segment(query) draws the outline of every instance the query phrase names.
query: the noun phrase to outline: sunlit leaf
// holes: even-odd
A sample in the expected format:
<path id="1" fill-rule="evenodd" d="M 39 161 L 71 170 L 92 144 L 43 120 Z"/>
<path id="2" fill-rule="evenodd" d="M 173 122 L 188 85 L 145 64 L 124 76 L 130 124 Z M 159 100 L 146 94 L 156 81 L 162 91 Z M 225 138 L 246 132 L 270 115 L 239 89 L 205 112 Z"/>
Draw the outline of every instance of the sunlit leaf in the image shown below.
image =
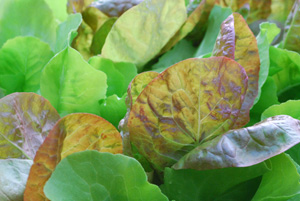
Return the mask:
<path id="1" fill-rule="evenodd" d="M 186 12 L 184 0 L 146 0 L 124 13 L 115 23 L 108 35 L 102 50 L 102 56 L 117 62 L 130 62 L 136 64 L 140 71 L 143 65 L 156 56 L 169 40 L 179 29 L 186 19 Z M 154 27 L 153 21 L 156 22 Z M 161 13 L 165 13 L 162 16 Z"/>
<path id="2" fill-rule="evenodd" d="M 245 125 L 249 120 L 249 111 L 252 106 L 255 99 L 258 93 L 258 86 L 260 65 L 260 61 L 259 52 L 255 36 L 253 34 L 249 28 L 246 22 L 240 14 L 234 13 L 227 18 L 221 25 L 221 30 L 216 42 L 213 52 L 213 56 L 225 56 L 233 59 L 243 66 L 247 74 L 248 78 L 248 86 L 246 95 L 240 112 L 239 117 L 234 127 L 239 128 Z"/>
<path id="3" fill-rule="evenodd" d="M 243 68 L 236 62 L 225 57 L 216 57 L 205 59 L 191 59 L 185 60 L 174 65 L 162 73 L 146 86 L 133 105 L 129 116 L 128 125 L 131 141 L 142 155 L 159 169 L 172 164 L 178 160 L 186 153 L 196 146 L 198 143 L 209 140 L 225 132 L 232 127 L 236 120 L 246 91 L 247 81 L 247 77 Z"/>
<path id="4" fill-rule="evenodd" d="M 25 191 L 24 200 L 33 200 L 37 201 L 41 200 L 45 200 L 45 196 L 43 192 L 43 188 L 46 182 L 50 177 L 56 166 L 60 161 L 60 160 L 73 153 L 85 150 L 96 150 L 101 152 L 122 153 L 122 140 L 120 134 L 113 125 L 102 118 L 96 115 L 81 113 L 71 114 L 66 116 L 57 122 L 39 149 L 34 159 L 34 163 L 31 169 Z"/>
<path id="5" fill-rule="evenodd" d="M 47 65 L 42 73 L 41 82 L 41 94 L 48 99 L 61 115 L 64 116 L 67 114 L 77 112 L 85 112 L 99 114 L 99 106 L 98 101 L 106 97 L 106 90 L 107 86 L 106 81 L 106 74 L 93 68 L 93 67 L 83 60 L 82 56 L 75 50 L 69 47 L 56 55 Z"/>
<path id="6" fill-rule="evenodd" d="M 7 41 L 0 50 L 0 87 L 4 89 L 7 95 L 14 92 L 33 92 L 37 93 L 40 88 L 40 81 L 41 73 L 45 65 L 47 64 L 54 54 L 51 50 L 48 44 L 35 37 L 28 36 L 26 37 L 16 37 Z"/>
<path id="7" fill-rule="evenodd" d="M 60 1 L 54 0 L 45 0 L 45 1 L 48 5 L 52 11 L 55 18 L 56 18 L 61 22 L 66 20 L 68 16 L 67 9 L 67 4 L 68 0 L 58 0 Z"/>
<path id="8" fill-rule="evenodd" d="M 229 131 L 223 135 L 216 138 L 212 141 L 202 144 L 186 155 L 177 163 L 173 167 L 176 169 L 186 169 L 190 168 L 199 170 L 214 169 L 230 167 L 245 167 L 257 164 L 283 152 L 287 150 L 300 142 L 300 121 L 289 116 L 284 115 L 269 118 L 251 127 L 243 128 Z"/>
<path id="9" fill-rule="evenodd" d="M 64 159 L 57 167 L 44 188 L 46 196 L 53 201 L 58 200 L 75 200 L 94 201 L 92 200 L 103 201 L 107 200 L 114 201 L 120 201 L 124 200 L 137 201 L 166 201 L 168 200 L 164 194 L 162 194 L 158 186 L 151 184 L 147 182 L 147 177 L 141 165 L 135 160 L 133 158 L 122 155 L 114 155 L 107 153 L 101 153 L 94 151 L 85 151 L 79 153 L 73 154 Z"/>
<path id="10" fill-rule="evenodd" d="M 11 158 L 26 158 L 33 159 L 38 149 L 54 125 L 60 118 L 57 112 L 51 104 L 45 98 L 33 93 L 15 93 L 0 99 L 0 159 Z"/>

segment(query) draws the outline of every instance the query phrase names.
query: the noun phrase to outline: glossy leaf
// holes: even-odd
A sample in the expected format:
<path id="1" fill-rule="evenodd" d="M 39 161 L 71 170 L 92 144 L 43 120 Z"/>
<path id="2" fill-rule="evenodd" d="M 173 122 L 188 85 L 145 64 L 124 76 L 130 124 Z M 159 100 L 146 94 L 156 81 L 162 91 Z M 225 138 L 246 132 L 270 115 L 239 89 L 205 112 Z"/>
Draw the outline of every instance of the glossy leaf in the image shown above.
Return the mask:
<path id="1" fill-rule="evenodd" d="M 73 153 L 85 150 L 96 150 L 101 152 L 122 153 L 122 139 L 115 127 L 101 117 L 95 115 L 82 113 L 77 113 L 75 114 L 68 115 L 57 122 L 39 149 L 34 159 L 34 163 L 31 169 L 25 191 L 24 200 L 33 200 L 37 201 L 41 200 L 45 200 L 45 196 L 43 192 L 43 188 L 46 182 L 50 177 L 56 166 L 60 161 L 60 160 Z"/>
<path id="2" fill-rule="evenodd" d="M 0 87 L 5 90 L 5 94 L 9 94 L 15 92 L 33 92 L 37 93 L 40 88 L 40 81 L 41 73 L 44 67 L 54 55 L 49 46 L 49 45 L 42 41 L 37 38 L 26 36 L 28 37 L 18 37 L 9 40 L 4 44 L 0 50 Z"/>
<path id="3" fill-rule="evenodd" d="M 270 66 L 273 67 L 281 69 L 281 70 L 274 75 L 273 76 L 274 79 L 278 89 L 278 95 L 282 94 L 283 93 L 290 88 L 296 85 L 300 82 L 300 55 L 295 52 L 281 49 L 280 48 L 270 47 Z M 294 95 L 296 94 L 292 94 L 290 95 Z"/>
<path id="4" fill-rule="evenodd" d="M 141 93 L 132 107 L 128 121 L 128 125 L 131 141 L 142 155 L 159 169 L 163 167 L 171 165 L 178 160 L 198 143 L 212 139 L 230 129 L 235 122 L 239 112 L 247 86 L 247 77 L 243 68 L 236 62 L 225 57 L 218 57 L 206 59 L 191 59 L 185 60 L 174 65 L 163 72 L 150 83 Z"/>
<path id="5" fill-rule="evenodd" d="M 33 159 L 38 149 L 56 122 L 60 118 L 57 112 L 51 104 L 45 98 L 33 93 L 15 93 L 0 99 L 0 159 L 11 158 L 26 158 Z"/>
<path id="6" fill-rule="evenodd" d="M 0 160 L 0 200 L 3 201 L 23 201 L 23 195 L 30 168 L 32 164 L 32 160 L 16 159 L 8 159 L 4 160 Z"/>
<path id="7" fill-rule="evenodd" d="M 212 170 L 199 171 L 190 169 L 180 170 L 175 170 L 170 168 L 166 168 L 164 172 L 164 183 L 161 187 L 164 194 L 166 194 L 170 200 L 183 201 L 195 201 L 228 200 L 233 201 L 248 200 L 250 201 L 258 187 L 261 179 L 260 177 L 267 172 L 271 170 L 271 164 L 267 161 L 250 167 L 238 168 L 227 168 Z M 237 196 L 235 195 L 225 199 L 224 197 L 232 192 L 244 183 L 248 184 L 247 189 L 243 191 L 239 188 L 241 195 Z M 256 178 L 259 180 L 252 184 L 251 181 Z"/>
<path id="8" fill-rule="evenodd" d="M 42 73 L 41 82 L 41 94 L 50 101 L 52 105 L 56 108 L 61 115 L 64 116 L 70 113 L 79 112 L 85 112 L 99 114 L 99 107 L 98 100 L 105 98 L 107 85 L 106 82 L 106 74 L 95 69 L 85 61 L 77 51 L 69 47 L 56 55 L 47 65 Z"/>
<path id="9" fill-rule="evenodd" d="M 269 118 L 251 127 L 243 128 L 229 131 L 210 142 L 208 142 L 199 146 L 185 156 L 177 163 L 173 167 L 176 169 L 186 169 L 190 168 L 199 170 L 214 169 L 230 167 L 245 167 L 257 164 L 283 152 L 287 150 L 300 142 L 300 121 L 286 115 L 282 115 Z"/>
<path id="10" fill-rule="evenodd" d="M 52 12 L 46 3 L 42 0 L 0 0 L 0 14 L 1 12 L 0 21 L 0 47 L 9 39 L 13 38 L 17 36 L 34 36 L 49 44 L 53 49 L 53 41 L 55 41 L 55 30 L 57 25 L 53 16 Z"/>
<path id="11" fill-rule="evenodd" d="M 131 81 L 137 74 L 137 70 L 135 65 L 131 63 L 125 62 L 116 62 L 116 63 L 108 59 L 103 58 L 100 56 L 96 56 L 89 59 L 89 64 L 91 64 L 94 68 L 103 72 L 107 75 L 107 84 L 108 86 L 106 95 L 109 96 L 116 94 L 117 96 L 122 97 L 126 91 L 128 86 Z"/>
<path id="12" fill-rule="evenodd" d="M 300 194 L 300 182 L 299 184 L 300 177 L 294 164 L 291 158 L 285 154 L 281 154 L 276 156 L 270 160 L 272 164 L 272 171 L 268 172 L 264 174 L 260 185 L 252 201 L 272 200 L 281 201 L 287 200 L 292 197 Z"/>
<path id="13" fill-rule="evenodd" d="M 147 182 L 147 177 L 141 165 L 135 159 L 122 155 L 114 155 L 107 153 L 101 153 L 94 151 L 86 151 L 71 155 L 64 159 L 58 166 L 44 188 L 46 196 L 53 201 L 58 200 L 75 200 L 90 201 L 95 200 L 102 201 L 106 200 L 117 201 L 125 200 L 136 201 L 165 201 L 169 200 L 160 191 L 158 187 Z"/>
<path id="14" fill-rule="evenodd" d="M 272 0 L 250 0 L 249 4 L 250 6 L 250 12 L 247 19 L 247 22 L 250 24 L 256 20 L 267 19 L 271 13 L 271 8 Z"/>
<path id="15" fill-rule="evenodd" d="M 283 48 L 294 51 L 300 53 L 300 40 L 299 36 L 300 28 L 300 0 L 296 0 L 293 7 L 291 12 L 286 22 L 285 28 L 286 33 L 284 37 L 284 39 Z"/>
<path id="16" fill-rule="evenodd" d="M 182 26 L 177 32 L 170 40 L 161 51 L 161 54 L 166 52 L 169 50 L 177 43 L 189 34 L 189 37 L 195 37 L 200 38 L 199 33 L 200 31 L 204 32 L 206 23 L 208 19 L 215 2 L 215 0 L 204 0 L 199 3 L 199 4 L 195 10 L 190 14 L 185 22 Z"/>
<path id="17" fill-rule="evenodd" d="M 245 125 L 249 120 L 249 111 L 253 104 L 256 97 L 258 93 L 258 86 L 260 65 L 260 61 L 259 52 L 255 36 L 253 34 L 249 28 L 246 22 L 240 14 L 234 13 L 227 18 L 221 25 L 221 30 L 216 42 L 213 52 L 213 56 L 225 56 L 233 59 L 243 66 L 247 74 L 248 78 L 248 86 L 246 95 L 240 112 L 239 117 L 234 127 L 239 128 Z"/>
<path id="18" fill-rule="evenodd" d="M 185 5 L 183 0 L 146 0 L 126 12 L 118 19 L 108 35 L 102 50 L 102 56 L 117 62 L 130 62 L 135 64 L 141 71 L 143 65 L 156 56 L 170 39 L 179 29 L 186 19 L 186 12 Z M 157 22 L 153 27 L 153 21 Z M 164 16 L 160 14 L 164 12 Z"/>
<path id="19" fill-rule="evenodd" d="M 64 49 L 68 46 L 70 46 L 73 40 L 77 34 L 77 30 L 80 25 L 82 22 L 82 18 L 80 14 L 72 14 L 67 17 L 66 21 L 65 21 L 60 24 L 59 25 L 56 30 L 56 40 L 55 51 L 56 53 L 59 52 Z"/>
<path id="20" fill-rule="evenodd" d="M 210 53 L 213 51 L 214 45 L 216 40 L 219 33 L 219 29 L 222 23 L 232 12 L 230 8 L 223 8 L 219 6 L 215 5 L 210 14 L 208 21 L 207 29 L 203 39 L 195 55 L 197 57 L 198 57 L 205 54 Z"/>

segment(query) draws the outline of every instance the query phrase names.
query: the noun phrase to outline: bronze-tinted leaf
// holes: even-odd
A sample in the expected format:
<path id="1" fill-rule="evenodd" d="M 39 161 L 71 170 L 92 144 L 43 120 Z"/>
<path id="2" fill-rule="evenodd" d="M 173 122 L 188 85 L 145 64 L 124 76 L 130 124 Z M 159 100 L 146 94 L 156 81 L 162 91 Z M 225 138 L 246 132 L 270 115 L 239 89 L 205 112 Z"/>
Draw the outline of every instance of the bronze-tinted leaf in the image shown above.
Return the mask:
<path id="1" fill-rule="evenodd" d="M 92 6 L 93 4 L 92 5 L 85 9 L 83 13 L 82 14 L 83 19 L 92 29 L 95 33 L 105 22 L 105 21 L 109 19 L 110 18 L 96 8 Z"/>
<path id="2" fill-rule="evenodd" d="M 191 32 L 194 30 L 194 32 L 190 34 L 190 38 L 192 34 L 193 36 L 197 35 L 196 38 L 199 38 L 199 30 L 201 30 L 204 32 L 205 23 L 207 22 L 208 18 L 213 7 L 215 2 L 215 0 L 203 0 L 198 6 L 189 16 L 178 32 L 174 35 L 161 51 L 160 54 L 162 54 L 166 52 L 172 48 L 175 44 L 186 36 Z"/>
<path id="3" fill-rule="evenodd" d="M 251 127 L 244 128 L 228 131 L 228 132 L 212 141 L 203 144 L 196 148 L 185 156 L 177 163 L 173 167 L 176 169 L 188 169 L 190 168 L 200 170 L 225 168 L 228 167 L 244 167 L 254 165 L 266 160 L 287 150 L 300 142 L 300 121 L 289 116 L 284 115 L 269 118 Z"/>
<path id="4" fill-rule="evenodd" d="M 60 118 L 58 113 L 48 100 L 39 95 L 32 93 L 20 93 L 14 93 L 0 99 L 0 159 L 11 158 L 26 158 L 33 159 L 38 149 L 54 125 Z"/>
<path id="5" fill-rule="evenodd" d="M 239 128 L 245 125 L 249 120 L 249 111 L 253 104 L 258 92 L 258 85 L 260 65 L 260 61 L 257 43 L 255 37 L 249 28 L 243 17 L 239 13 L 234 13 L 227 18 L 221 25 L 221 30 L 216 42 L 213 52 L 213 56 L 226 56 L 233 59 L 243 66 L 247 74 L 248 78 L 248 87 L 247 91 L 242 107 L 239 117 L 234 127 Z"/>
<path id="6" fill-rule="evenodd" d="M 92 114 L 80 113 L 75 113 L 66 116 L 57 122 L 39 149 L 34 159 L 34 163 L 30 171 L 29 177 L 27 182 L 24 196 L 24 200 L 32 200 L 37 201 L 46 199 L 43 190 L 44 185 L 51 175 L 58 163 L 64 158 L 72 153 L 87 150 L 97 150 L 101 152 L 122 153 L 122 142 L 120 134 L 112 124 L 100 117 Z"/>
<path id="7" fill-rule="evenodd" d="M 250 3 L 250 11 L 249 15 L 247 19 L 247 21 L 249 24 L 257 20 L 267 19 L 268 17 L 271 13 L 271 6 L 272 0 L 250 0 L 249 5 Z"/>
<path id="8" fill-rule="evenodd" d="M 130 137 L 131 142 L 137 147 L 139 152 L 147 158 L 156 168 L 161 169 L 174 163 L 198 144 L 211 139 L 225 132 L 231 128 L 237 119 L 239 112 L 247 86 L 247 76 L 244 70 L 237 62 L 225 57 L 216 57 L 205 59 L 190 59 L 177 63 L 166 70 L 149 83 L 136 100 L 132 107 L 128 122 Z"/>
<path id="9" fill-rule="evenodd" d="M 233 12 L 235 12 L 239 10 L 241 8 L 247 3 L 249 3 L 250 0 L 217 0 L 217 2 L 215 2 L 223 7 L 229 7 L 231 8 Z"/>

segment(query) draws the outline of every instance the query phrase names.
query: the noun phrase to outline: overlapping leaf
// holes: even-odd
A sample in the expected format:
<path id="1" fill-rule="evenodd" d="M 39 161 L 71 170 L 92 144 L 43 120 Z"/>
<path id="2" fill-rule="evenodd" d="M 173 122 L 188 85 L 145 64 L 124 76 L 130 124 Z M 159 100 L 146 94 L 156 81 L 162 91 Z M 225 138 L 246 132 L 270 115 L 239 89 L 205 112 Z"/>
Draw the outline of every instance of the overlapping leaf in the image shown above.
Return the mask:
<path id="1" fill-rule="evenodd" d="M 85 112 L 99 114 L 99 106 L 98 101 L 105 98 L 107 86 L 105 73 L 95 69 L 93 67 L 83 60 L 82 56 L 75 50 L 69 47 L 56 55 L 47 65 L 42 73 L 41 82 L 41 94 L 51 102 L 51 103 L 58 111 L 63 116 L 76 112 Z"/>
<path id="2" fill-rule="evenodd" d="M 7 95 L 14 92 L 33 92 L 37 93 L 40 88 L 40 81 L 41 73 L 45 65 L 47 64 L 54 54 L 47 43 L 43 42 L 37 38 L 28 36 L 26 37 L 16 37 L 7 41 L 0 50 L 0 87 L 4 89 Z"/>
<path id="3" fill-rule="evenodd" d="M 0 158 L 4 159 L 7 158 L 28 158 L 33 159 L 38 149 L 54 125 L 60 118 L 57 112 L 51 104 L 45 98 L 33 93 L 15 93 L 0 99 Z"/>
<path id="4" fill-rule="evenodd" d="M 186 17 L 186 12 L 184 0 L 146 0 L 124 13 L 115 23 L 107 37 L 102 50 L 102 56 L 117 62 L 130 62 L 136 64 L 140 71 L 143 65 L 157 55 L 170 39 L 179 29 L 185 21 Z M 162 16 L 161 13 L 165 13 Z"/>
<path id="5" fill-rule="evenodd" d="M 271 13 L 271 8 L 272 0 L 262 0 L 264 1 L 258 0 L 250 0 L 249 4 L 250 6 L 250 11 L 249 15 L 247 19 L 247 22 L 250 24 L 256 20 L 267 19 Z"/>
<path id="6" fill-rule="evenodd" d="M 73 154 L 62 160 L 47 183 L 44 189 L 47 197 L 52 200 L 78 200 L 93 201 L 91 200 L 103 201 L 107 200 L 116 201 L 128 200 L 133 201 L 168 201 L 167 197 L 163 194 L 161 192 L 158 186 L 151 184 L 147 182 L 147 177 L 141 165 L 135 159 L 122 155 L 114 155 L 107 153 L 101 153 L 93 151 L 86 151 L 74 154 Z"/>
<path id="7" fill-rule="evenodd" d="M 272 0 L 271 9 L 271 13 L 269 17 L 267 18 L 270 20 L 274 20 L 281 23 L 283 26 L 285 22 L 286 21 L 289 14 L 292 8 L 295 1 L 296 0 Z"/>
<path id="8" fill-rule="evenodd" d="M 216 57 L 207 59 L 189 59 L 178 63 L 164 71 L 149 84 L 141 93 L 132 107 L 128 122 L 130 137 L 131 142 L 137 147 L 139 152 L 143 155 L 158 169 L 172 164 L 178 160 L 186 153 L 196 146 L 198 143 L 209 140 L 225 132 L 233 126 L 239 114 L 239 112 L 247 86 L 247 77 L 243 68 L 236 62 L 225 57 Z"/>
<path id="9" fill-rule="evenodd" d="M 45 200 L 45 196 L 43 192 L 43 188 L 46 182 L 49 178 L 60 160 L 73 153 L 85 150 L 96 150 L 101 152 L 122 153 L 122 140 L 118 131 L 109 122 L 98 116 L 90 114 L 78 113 L 74 114 L 68 115 L 57 122 L 39 149 L 34 159 L 34 163 L 31 169 L 25 191 L 24 200 L 33 200 L 37 201 L 41 200 Z"/>
<path id="10" fill-rule="evenodd" d="M 253 34 L 249 28 L 247 24 L 241 15 L 237 13 L 234 13 L 227 18 L 222 24 L 220 33 L 217 39 L 213 52 L 213 56 L 226 56 L 233 59 L 243 66 L 247 74 L 248 78 L 248 87 L 244 102 L 243 103 L 239 118 L 235 124 L 235 128 L 239 128 L 245 125 L 249 120 L 249 111 L 253 104 L 258 92 L 258 85 L 260 65 L 260 60 L 258 48 L 255 36 Z"/>
<path id="11" fill-rule="evenodd" d="M 244 167 L 254 165 L 281 153 L 287 150 L 300 142 L 300 121 L 289 116 L 282 115 L 269 118 L 251 127 L 243 128 L 229 131 L 223 135 L 211 141 L 199 146 L 185 156 L 177 163 L 173 167 L 176 169 L 188 169 L 190 168 L 199 170 L 214 169 L 230 167 Z"/>
<path id="12" fill-rule="evenodd" d="M 241 8 L 247 3 L 249 3 L 249 0 L 218 0 L 217 3 L 218 4 L 219 4 L 224 7 L 229 7 L 233 10 L 232 11 L 236 12 L 237 11 Z"/>

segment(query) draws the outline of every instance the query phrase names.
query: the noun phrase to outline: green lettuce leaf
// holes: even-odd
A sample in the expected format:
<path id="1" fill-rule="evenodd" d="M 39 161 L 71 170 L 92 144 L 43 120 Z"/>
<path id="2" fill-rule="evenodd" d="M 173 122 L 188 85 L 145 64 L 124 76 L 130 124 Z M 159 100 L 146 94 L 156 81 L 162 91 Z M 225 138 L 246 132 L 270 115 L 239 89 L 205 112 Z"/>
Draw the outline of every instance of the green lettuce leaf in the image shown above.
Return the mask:
<path id="1" fill-rule="evenodd" d="M 23 201 L 23 195 L 29 172 L 30 168 L 32 164 L 32 160 L 16 159 L 8 159 L 6 160 L 0 160 L 0 200 L 3 201 Z"/>
<path id="2" fill-rule="evenodd" d="M 268 161 L 249 167 L 239 168 L 227 168 L 212 170 L 199 171 L 190 169 L 176 170 L 167 167 L 164 172 L 164 183 L 161 187 L 162 191 L 170 200 L 183 201 L 195 201 L 228 200 L 232 201 L 249 200 L 253 197 L 259 185 L 262 175 L 267 172 L 270 171 L 271 167 Z M 228 195 L 233 192 L 237 189 L 244 183 L 247 190 L 239 189 L 240 193 L 239 195 L 234 194 Z M 254 179 L 254 183 L 250 182 Z M 226 195 L 228 199 L 224 199 Z"/>
<path id="3" fill-rule="evenodd" d="M 93 68 L 92 66 L 87 63 L 77 51 L 69 47 L 66 48 L 66 49 L 55 55 L 51 61 L 46 66 L 42 73 L 41 82 L 41 95 L 48 99 L 61 115 L 62 116 L 76 112 L 84 112 L 96 114 L 99 114 L 100 108 L 98 101 L 105 98 L 107 86 L 106 82 L 107 76 L 102 72 Z"/>
<path id="4" fill-rule="evenodd" d="M 274 20 L 281 23 L 283 26 L 285 22 L 286 21 L 289 14 L 292 8 L 295 1 L 296 0 L 272 0 L 271 9 L 271 13 L 268 18 L 270 20 Z"/>
<path id="5" fill-rule="evenodd" d="M 261 162 L 266 160 L 287 150 L 300 142 L 300 121 L 286 115 L 281 115 L 266 119 L 263 121 L 251 127 L 243 128 L 229 131 L 221 136 L 199 146 L 183 157 L 173 167 L 176 169 L 186 169 L 190 168 L 199 170 L 214 169 L 230 167 L 247 167 Z"/>
<path id="6" fill-rule="evenodd" d="M 45 0 L 45 1 L 53 12 L 54 17 L 60 21 L 61 22 L 65 21 L 66 20 L 68 16 L 67 9 L 67 4 L 68 0 L 58 0 L 60 1 L 52 0 Z"/>
<path id="7" fill-rule="evenodd" d="M 90 201 L 94 200 L 103 201 L 107 200 L 116 201 L 126 200 L 135 201 L 143 200 L 144 201 L 167 201 L 166 196 L 162 194 L 158 187 L 147 182 L 147 177 L 142 167 L 135 159 L 122 155 L 115 155 L 107 153 L 101 153 L 94 151 L 85 151 L 70 155 L 60 162 L 45 186 L 44 191 L 47 197 L 48 198 L 54 201 L 59 200 L 81 200 Z"/>
<path id="8" fill-rule="evenodd" d="M 267 19 L 271 13 L 271 8 L 272 0 L 262 0 L 264 1 L 256 0 L 250 0 L 249 3 L 250 8 L 250 12 L 247 18 L 247 23 L 250 24 L 256 20 Z"/>
<path id="9" fill-rule="evenodd" d="M 186 19 L 186 10 L 184 0 L 146 0 L 124 13 L 115 23 L 108 35 L 102 50 L 102 56 L 117 62 L 130 62 L 135 64 L 141 72 L 142 66 L 155 57 L 170 39 L 179 29 Z M 162 16 L 161 13 L 165 13 Z"/>
<path id="10" fill-rule="evenodd" d="M 40 81 L 41 73 L 45 66 L 53 56 L 54 54 L 51 50 L 48 44 L 35 37 L 28 36 L 26 37 L 16 37 L 7 41 L 0 50 L 0 87 L 5 90 L 5 94 L 9 94 L 15 92 L 33 92 L 37 93 L 40 88 Z"/>

